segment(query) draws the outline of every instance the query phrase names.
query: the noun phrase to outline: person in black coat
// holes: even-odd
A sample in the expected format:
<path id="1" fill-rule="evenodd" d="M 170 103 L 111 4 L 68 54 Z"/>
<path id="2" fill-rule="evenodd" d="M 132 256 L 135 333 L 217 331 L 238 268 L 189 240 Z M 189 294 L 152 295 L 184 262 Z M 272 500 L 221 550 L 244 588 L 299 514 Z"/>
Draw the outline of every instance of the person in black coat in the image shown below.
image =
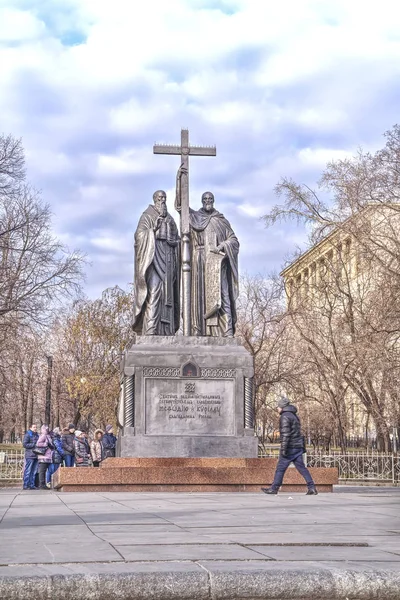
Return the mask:
<path id="1" fill-rule="evenodd" d="M 23 446 L 25 449 L 25 456 L 23 478 L 23 489 L 36 489 L 35 482 L 35 478 L 38 467 L 38 455 L 34 453 L 33 449 L 34 449 L 38 440 L 39 436 L 37 432 L 37 425 L 33 424 L 26 432 L 23 439 Z"/>
<path id="2" fill-rule="evenodd" d="M 311 475 L 304 463 L 303 454 L 305 451 L 305 441 L 301 431 L 301 425 L 299 417 L 297 415 L 297 408 L 290 404 L 289 398 L 283 397 L 278 401 L 278 411 L 280 414 L 280 433 L 281 447 L 280 454 L 273 482 L 270 488 L 262 488 L 263 493 L 276 495 L 282 484 L 285 473 L 292 461 L 297 470 L 304 478 L 308 487 L 307 495 L 317 495 L 318 493 Z"/>
<path id="3" fill-rule="evenodd" d="M 70 423 L 68 428 L 64 428 L 61 436 L 62 446 L 64 453 L 64 463 L 65 467 L 74 467 L 74 448 L 75 428 L 74 424 Z"/>
<path id="4" fill-rule="evenodd" d="M 116 450 L 116 446 L 117 438 L 113 433 L 113 429 L 112 425 L 106 425 L 106 432 L 104 435 L 102 440 L 105 453 L 105 457 L 115 457 Z"/>

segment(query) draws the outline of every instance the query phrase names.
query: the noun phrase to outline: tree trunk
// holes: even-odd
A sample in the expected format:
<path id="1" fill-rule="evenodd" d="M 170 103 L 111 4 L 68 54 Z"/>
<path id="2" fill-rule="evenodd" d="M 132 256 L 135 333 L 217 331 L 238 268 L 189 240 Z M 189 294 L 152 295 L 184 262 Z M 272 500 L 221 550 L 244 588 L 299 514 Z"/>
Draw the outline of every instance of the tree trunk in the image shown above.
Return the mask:
<path id="1" fill-rule="evenodd" d="M 374 416 L 374 420 L 377 432 L 377 450 L 386 452 L 390 451 L 391 442 L 390 437 L 390 432 L 387 424 L 384 419 L 381 415 Z"/>

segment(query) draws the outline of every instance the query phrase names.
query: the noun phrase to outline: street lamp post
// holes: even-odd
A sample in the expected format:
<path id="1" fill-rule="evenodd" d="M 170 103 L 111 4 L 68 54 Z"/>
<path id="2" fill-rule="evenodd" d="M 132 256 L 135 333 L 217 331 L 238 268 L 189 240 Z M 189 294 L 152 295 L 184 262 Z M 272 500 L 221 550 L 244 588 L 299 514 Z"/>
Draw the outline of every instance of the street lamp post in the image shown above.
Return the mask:
<path id="1" fill-rule="evenodd" d="M 45 423 L 50 426 L 51 412 L 51 388 L 52 378 L 53 356 L 47 356 L 47 362 L 48 366 L 46 386 L 46 393 L 45 416 Z"/>

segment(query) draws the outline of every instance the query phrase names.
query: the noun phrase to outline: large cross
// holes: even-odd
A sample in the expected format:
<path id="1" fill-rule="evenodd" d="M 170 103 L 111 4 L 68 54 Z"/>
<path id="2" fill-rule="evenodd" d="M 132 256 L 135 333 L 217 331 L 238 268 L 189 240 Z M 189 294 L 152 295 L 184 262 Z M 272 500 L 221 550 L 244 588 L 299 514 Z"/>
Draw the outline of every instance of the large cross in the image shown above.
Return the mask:
<path id="1" fill-rule="evenodd" d="M 182 296 L 183 308 L 182 312 L 183 318 L 183 333 L 186 337 L 191 335 L 191 273 L 190 250 L 189 197 L 189 156 L 216 156 L 216 150 L 215 146 L 189 146 L 189 131 L 186 129 L 181 129 L 181 145 L 154 144 L 153 149 L 154 154 L 160 154 L 181 155 L 181 164 L 184 169 L 184 173 L 181 178 L 181 229 L 182 251 Z"/>

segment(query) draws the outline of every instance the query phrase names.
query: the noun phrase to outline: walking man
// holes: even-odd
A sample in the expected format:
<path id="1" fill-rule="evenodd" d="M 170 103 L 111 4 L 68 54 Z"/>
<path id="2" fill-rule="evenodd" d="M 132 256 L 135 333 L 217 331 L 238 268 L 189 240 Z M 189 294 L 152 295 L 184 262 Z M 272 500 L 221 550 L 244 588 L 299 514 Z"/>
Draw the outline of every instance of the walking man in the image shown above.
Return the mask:
<path id="1" fill-rule="evenodd" d="M 35 478 L 38 468 L 38 456 L 33 451 L 40 435 L 37 432 L 37 425 L 33 424 L 26 432 L 23 439 L 23 446 L 25 449 L 25 457 L 23 479 L 23 489 L 35 489 Z"/>
<path id="2" fill-rule="evenodd" d="M 280 435 L 281 447 L 280 454 L 273 482 L 270 488 L 261 488 L 264 493 L 269 494 L 276 495 L 282 484 L 285 473 L 292 461 L 297 470 L 304 478 L 308 487 L 307 495 L 317 495 L 318 493 L 311 475 L 305 464 L 302 456 L 305 451 L 305 441 L 301 431 L 300 419 L 297 415 L 297 408 L 290 404 L 289 398 L 283 397 L 278 401 L 278 411 L 280 415 Z"/>

